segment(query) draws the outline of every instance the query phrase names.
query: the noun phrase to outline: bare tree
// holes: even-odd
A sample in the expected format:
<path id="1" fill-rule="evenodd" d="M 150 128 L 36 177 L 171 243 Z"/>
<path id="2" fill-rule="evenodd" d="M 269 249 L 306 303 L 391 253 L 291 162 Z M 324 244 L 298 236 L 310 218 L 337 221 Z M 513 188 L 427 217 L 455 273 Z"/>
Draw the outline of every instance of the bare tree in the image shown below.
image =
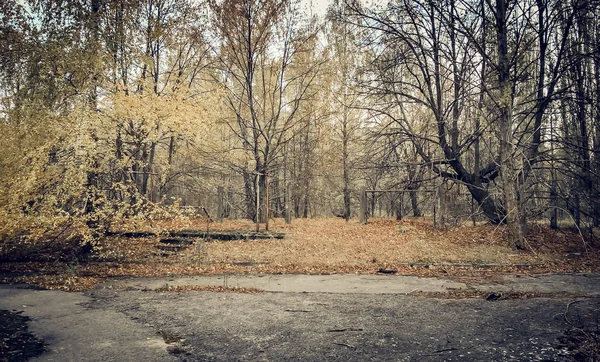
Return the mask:
<path id="1" fill-rule="evenodd" d="M 556 93 L 556 86 L 563 73 L 566 38 L 570 31 L 573 18 L 579 8 L 578 2 L 539 1 L 518 2 L 502 0 L 494 1 L 442 0 L 422 2 L 404 1 L 391 2 L 385 10 L 365 10 L 355 7 L 347 20 L 363 27 L 371 33 L 364 39 L 371 50 L 373 61 L 367 71 L 370 75 L 362 85 L 371 100 L 370 110 L 376 114 L 386 116 L 401 134 L 413 142 L 422 160 L 439 176 L 465 184 L 482 211 L 493 223 L 508 223 L 514 248 L 524 248 L 527 190 L 531 171 L 537 163 L 546 112 Z M 413 112 L 429 112 L 432 122 L 416 123 Z M 423 144 L 434 144 L 438 152 L 427 153 Z M 479 112 L 465 112 L 475 104 Z M 482 152 L 481 145 L 485 145 L 486 153 Z M 563 21 L 556 21 L 560 13 Z"/>
<path id="2" fill-rule="evenodd" d="M 245 186 L 247 213 L 249 217 L 256 218 L 256 193 L 265 196 L 265 175 L 271 173 L 285 143 L 289 141 L 296 126 L 297 112 L 300 106 L 309 96 L 308 92 L 319 67 L 318 63 L 299 63 L 300 54 L 310 51 L 311 42 L 315 36 L 315 32 L 309 27 L 302 24 L 299 14 L 290 1 L 284 0 L 228 0 L 221 2 L 210 2 L 215 15 L 214 24 L 221 42 L 218 50 L 226 92 L 227 103 L 233 114 L 233 120 L 228 122 L 232 131 L 239 139 L 243 148 L 253 160 L 253 170 L 245 168 L 242 171 Z M 266 215 L 260 215 L 261 220 L 265 219 Z M 260 192 L 255 189 L 258 183 Z"/>

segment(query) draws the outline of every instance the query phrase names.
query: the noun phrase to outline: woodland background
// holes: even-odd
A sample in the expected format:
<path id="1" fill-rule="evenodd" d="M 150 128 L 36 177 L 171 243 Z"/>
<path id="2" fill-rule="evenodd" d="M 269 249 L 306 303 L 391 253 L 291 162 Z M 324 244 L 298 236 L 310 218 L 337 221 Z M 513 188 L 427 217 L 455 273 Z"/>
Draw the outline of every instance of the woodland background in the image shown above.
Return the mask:
<path id="1" fill-rule="evenodd" d="M 0 0 L 0 234 L 3 240 L 26 234 L 31 238 L 66 225 L 81 230 L 88 240 L 109 229 L 112 223 L 129 218 L 155 219 L 205 211 L 212 216 L 266 220 L 264 203 L 269 199 L 269 217 L 357 216 L 361 189 L 395 191 L 369 194 L 368 213 L 373 216 L 434 215 L 437 227 L 469 221 L 507 225 L 511 246 L 523 249 L 529 223 L 547 220 L 554 229 L 562 219 L 573 223 L 589 237 L 600 220 L 600 4 L 594 0 L 398 0 L 373 4 L 333 0 L 324 16 L 312 15 L 310 6 L 290 0 L 180 0 Z"/>

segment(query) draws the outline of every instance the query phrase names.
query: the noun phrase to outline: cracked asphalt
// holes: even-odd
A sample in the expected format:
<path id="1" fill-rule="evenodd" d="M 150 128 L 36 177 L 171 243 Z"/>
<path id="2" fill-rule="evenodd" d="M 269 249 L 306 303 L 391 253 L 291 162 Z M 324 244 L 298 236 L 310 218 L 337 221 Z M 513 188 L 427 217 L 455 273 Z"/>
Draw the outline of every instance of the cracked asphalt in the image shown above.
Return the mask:
<path id="1" fill-rule="evenodd" d="M 318 276 L 296 275 L 231 276 L 138 279 L 116 280 L 99 285 L 93 290 L 83 293 L 36 290 L 16 285 L 0 285 L 0 309 L 19 311 L 31 318 L 29 330 L 47 344 L 47 352 L 33 359 L 41 361 L 449 361 L 569 361 L 575 358 L 565 342 L 565 333 L 574 329 L 600 331 L 600 275 L 564 275 L 508 276 L 490 283 L 459 282 L 445 279 L 382 275 L 340 275 Z M 513 299 L 490 301 L 483 299 L 447 299 L 443 293 L 463 291 L 523 292 L 545 293 L 543 298 Z M 166 285 L 205 285 L 259 288 L 266 292 L 253 294 L 199 291 L 181 292 L 157 292 L 151 290 Z M 438 298 L 409 295 L 415 291 L 440 293 Z"/>

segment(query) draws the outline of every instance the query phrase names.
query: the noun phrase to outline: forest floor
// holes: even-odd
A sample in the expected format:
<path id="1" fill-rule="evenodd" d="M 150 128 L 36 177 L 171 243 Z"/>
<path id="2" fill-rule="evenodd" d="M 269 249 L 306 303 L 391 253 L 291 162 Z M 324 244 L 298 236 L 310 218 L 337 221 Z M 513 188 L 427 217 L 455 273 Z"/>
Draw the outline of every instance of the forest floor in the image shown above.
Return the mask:
<path id="1" fill-rule="evenodd" d="M 109 235 L 96 240 L 91 250 L 78 241 L 77 234 L 60 231 L 36 242 L 0 244 L 0 285 L 0 289 L 7 304 L 0 311 L 0 324 L 8 327 L 0 332 L 0 359 L 16 360 L 54 349 L 80 356 L 89 347 L 116 352 L 84 334 L 56 323 L 65 318 L 63 311 L 80 308 L 73 318 L 89 318 L 82 326 L 92 325 L 106 336 L 106 345 L 141 334 L 143 341 L 133 340 L 122 344 L 132 356 L 147 351 L 149 360 L 165 360 L 182 354 L 186 360 L 191 354 L 204 361 L 210 351 L 216 359 L 233 354 L 245 360 L 247 350 L 262 356 L 264 349 L 254 351 L 243 343 L 247 331 L 234 338 L 222 336 L 228 347 L 219 344 L 205 350 L 196 348 L 207 344 L 192 321 L 217 334 L 230 331 L 241 317 L 249 323 L 252 339 L 263 340 L 269 331 L 276 331 L 275 345 L 296 346 L 280 319 L 294 314 L 293 324 L 314 338 L 296 350 L 274 350 L 273 358 L 316 349 L 314 356 L 334 360 L 357 360 L 374 353 L 384 360 L 400 350 L 410 351 L 407 360 L 419 355 L 426 360 L 438 360 L 441 353 L 456 353 L 459 361 L 470 353 L 483 359 L 505 360 L 505 353 L 540 353 L 571 360 L 578 354 L 593 358 L 600 356 L 599 327 L 574 329 L 563 311 L 589 304 L 592 312 L 576 312 L 587 320 L 597 320 L 597 284 L 587 289 L 555 289 L 585 285 L 565 278 L 583 278 L 589 285 L 600 272 L 600 249 L 585 242 L 578 232 L 566 227 L 556 231 L 545 225 L 530 224 L 526 250 L 516 251 L 509 246 L 502 227 L 467 224 L 438 231 L 427 218 L 371 219 L 367 225 L 335 218 L 296 219 L 288 226 L 280 218 L 270 222 L 270 232 L 254 233 L 255 225 L 245 220 L 209 224 L 201 218 L 165 221 L 113 223 Z M 418 316 L 408 345 L 391 343 L 385 348 L 379 345 L 383 315 L 393 317 L 385 327 L 390 341 L 407 339 L 396 327 L 409 304 L 413 306 L 409 315 Z M 501 340 L 491 331 L 488 340 L 479 347 L 471 332 L 481 329 L 480 311 L 485 310 L 491 327 L 500 319 L 506 322 Z M 200 295 L 216 313 L 198 321 L 199 311 L 190 309 Z M 139 309 L 141 296 L 149 296 L 144 308 L 153 308 L 164 301 L 164 309 L 154 319 L 141 316 L 149 313 Z M 514 335 L 513 327 L 538 320 L 540 335 L 525 330 Z M 266 327 L 261 324 L 272 312 L 269 302 L 281 298 L 280 312 Z M 317 314 L 304 306 L 307 290 L 315 305 L 332 305 Z M 366 315 L 358 328 L 340 327 L 350 323 L 344 315 Z M 132 305 L 107 305 L 96 310 L 81 305 L 99 305 L 116 297 Z M 46 347 L 44 340 L 57 341 L 59 335 L 66 347 L 76 342 L 78 348 Z M 239 311 L 222 326 L 213 323 L 231 310 Z M 311 330 L 317 320 L 332 324 L 326 332 Z M 331 336 L 349 331 L 352 340 L 331 342 Z M 447 317 L 447 330 L 437 330 L 439 323 L 431 315 Z M 530 317 L 535 310 L 548 317 L 548 307 L 557 312 L 550 318 Z M 436 345 L 439 335 L 454 336 L 443 343 L 453 346 Z M 64 293 L 59 291 L 24 289 L 20 283 L 43 289 L 86 293 Z M 503 300 L 502 308 L 488 307 L 487 301 Z M 34 318 L 34 334 L 27 331 L 28 317 Z M 188 341 L 172 345 L 170 334 Z M 151 335 L 158 325 L 164 342 Z M 372 274 L 404 275 L 389 280 Z M 175 325 L 168 321 L 181 313 L 186 314 Z M 134 331 L 115 338 L 113 330 Z M 420 344 L 422 340 L 434 338 L 434 345 Z M 423 324 L 433 332 L 422 336 Z M 356 310 L 344 311 L 342 307 L 356 305 Z M 231 292 L 223 298 L 212 292 Z M 173 301 L 181 301 L 181 308 L 173 308 Z M 366 346 L 364 351 L 355 355 L 359 345 Z M 73 326 L 73 320 L 64 320 L 65 326 Z M 217 240 L 233 236 L 242 240 Z M 105 325 L 109 319 L 119 326 Z M 544 340 L 543 348 L 534 344 Z"/>
<path id="2" fill-rule="evenodd" d="M 150 277 L 178 275 L 251 274 L 360 274 L 391 273 L 402 275 L 435 276 L 457 279 L 488 279 L 496 275 L 556 273 L 592 273 L 600 271 L 600 250 L 583 241 L 579 233 L 568 228 L 556 231 L 544 225 L 531 224 L 527 240 L 528 250 L 516 251 L 508 245 L 503 227 L 467 224 L 442 230 L 434 229 L 429 218 L 406 218 L 402 221 L 372 218 L 367 225 L 360 225 L 357 220 L 345 221 L 339 218 L 294 219 L 292 225 L 286 225 L 281 218 L 270 221 L 270 230 L 274 236 L 286 235 L 282 238 L 248 239 L 224 241 L 198 237 L 208 229 L 211 236 L 218 230 L 222 233 L 243 234 L 248 238 L 252 238 L 255 225 L 246 220 L 227 220 L 221 223 L 207 223 L 205 219 L 186 218 L 181 220 L 128 222 L 111 226 L 110 235 L 97 240 L 91 252 L 82 253 L 80 243 L 63 241 L 59 236 L 26 244 L 0 244 L 0 283 L 28 283 L 42 288 L 75 291 L 88 290 L 100 281 L 122 277 Z M 184 237 L 171 237 L 181 231 L 188 232 Z M 263 237 L 271 234 L 264 233 L 264 223 L 261 227 Z"/>

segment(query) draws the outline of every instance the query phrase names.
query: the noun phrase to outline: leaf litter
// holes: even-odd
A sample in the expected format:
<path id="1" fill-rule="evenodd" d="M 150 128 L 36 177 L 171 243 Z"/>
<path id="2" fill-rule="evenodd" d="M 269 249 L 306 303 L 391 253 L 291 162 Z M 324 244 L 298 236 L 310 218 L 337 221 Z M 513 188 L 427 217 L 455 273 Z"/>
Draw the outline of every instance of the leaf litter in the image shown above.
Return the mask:
<path id="1" fill-rule="evenodd" d="M 367 225 L 360 225 L 355 219 L 348 222 L 338 218 L 295 219 L 291 225 L 286 225 L 281 218 L 271 221 L 271 230 L 286 233 L 283 240 L 276 239 L 217 241 L 193 237 L 188 247 L 176 252 L 162 252 L 156 248 L 160 243 L 161 235 L 166 235 L 174 230 L 254 230 L 256 225 L 246 220 L 227 220 L 221 223 L 208 223 L 203 218 L 176 220 L 123 222 L 113 225 L 110 235 L 96 239 L 92 253 L 83 258 L 50 257 L 51 251 L 45 245 L 44 258 L 25 258 L 21 255 L 13 260 L 0 248 L 0 254 L 6 262 L 0 263 L 0 282 L 15 283 L 27 283 L 41 288 L 74 291 L 88 290 L 101 281 L 109 278 L 190 275 L 293 273 L 310 274 L 373 274 L 383 270 L 392 270 L 399 275 L 436 276 L 458 279 L 491 279 L 498 275 L 573 272 L 598 272 L 599 250 L 584 245 L 578 233 L 567 230 L 555 231 L 544 225 L 531 225 L 527 240 L 530 250 L 516 251 L 510 248 L 503 228 L 490 225 L 465 225 L 441 230 L 433 228 L 428 218 L 407 218 L 401 221 L 371 218 Z M 134 238 L 121 236 L 121 232 L 148 232 L 156 235 Z M 59 244 L 58 253 L 64 255 L 64 245 Z M 179 291 L 173 286 L 170 291 Z"/>

